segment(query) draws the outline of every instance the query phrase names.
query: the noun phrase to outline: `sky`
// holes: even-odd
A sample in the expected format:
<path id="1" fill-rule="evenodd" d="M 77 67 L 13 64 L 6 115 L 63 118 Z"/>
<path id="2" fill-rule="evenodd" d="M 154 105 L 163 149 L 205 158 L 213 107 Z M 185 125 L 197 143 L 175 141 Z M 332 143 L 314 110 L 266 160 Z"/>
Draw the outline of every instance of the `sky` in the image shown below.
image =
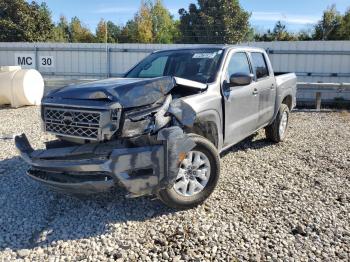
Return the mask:
<path id="1" fill-rule="evenodd" d="M 350 0 L 241 0 L 240 2 L 243 8 L 251 13 L 251 25 L 259 31 L 264 31 L 273 27 L 276 22 L 280 20 L 284 22 L 287 26 L 288 30 L 292 31 L 307 30 L 321 18 L 323 10 L 335 3 L 338 10 L 343 14 L 350 6 Z M 83 22 L 87 26 L 93 31 L 101 18 L 111 21 L 119 25 L 125 24 L 128 20 L 132 18 L 139 8 L 141 0 L 49 0 L 45 0 L 52 12 L 54 21 L 58 21 L 60 15 L 64 15 L 69 19 L 74 16 L 78 16 Z M 189 3 L 196 3 L 196 0 L 177 0 L 173 1 L 167 0 L 163 0 L 163 4 L 168 8 L 175 18 L 178 18 L 178 9 L 183 8 L 188 9 Z M 42 2 L 41 0 L 35 2 Z"/>

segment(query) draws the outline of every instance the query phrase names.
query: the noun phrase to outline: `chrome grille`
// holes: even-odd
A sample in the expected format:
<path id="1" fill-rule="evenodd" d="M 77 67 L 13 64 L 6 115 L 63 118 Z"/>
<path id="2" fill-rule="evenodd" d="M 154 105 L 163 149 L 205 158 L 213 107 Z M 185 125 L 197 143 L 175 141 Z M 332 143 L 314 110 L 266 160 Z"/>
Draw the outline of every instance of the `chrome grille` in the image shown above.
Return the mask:
<path id="1" fill-rule="evenodd" d="M 44 115 L 45 127 L 46 131 L 53 133 L 57 135 L 77 137 L 87 139 L 97 140 L 99 137 L 101 114 L 101 112 L 88 110 L 80 110 L 61 108 L 55 108 L 46 107 L 44 110 Z"/>
<path id="2" fill-rule="evenodd" d="M 83 138 L 92 139 L 97 139 L 98 137 L 98 128 L 85 128 L 81 127 L 67 126 L 54 123 L 47 123 L 46 126 L 46 131 L 54 133 L 60 135 L 71 136 Z"/>

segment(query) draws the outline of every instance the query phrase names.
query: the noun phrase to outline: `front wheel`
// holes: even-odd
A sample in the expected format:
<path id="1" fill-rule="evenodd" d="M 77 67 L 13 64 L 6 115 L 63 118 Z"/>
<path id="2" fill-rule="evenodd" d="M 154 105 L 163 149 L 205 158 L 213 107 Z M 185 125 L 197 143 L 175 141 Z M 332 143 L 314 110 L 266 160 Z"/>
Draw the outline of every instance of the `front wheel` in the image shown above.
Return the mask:
<path id="1" fill-rule="evenodd" d="M 281 106 L 277 115 L 273 123 L 265 128 L 266 137 L 270 140 L 277 143 L 280 142 L 284 141 L 285 138 L 287 134 L 289 120 L 290 112 L 288 106 L 284 104 L 281 104 Z"/>
<path id="2" fill-rule="evenodd" d="M 216 187 L 219 178 L 220 170 L 220 162 L 219 155 L 214 145 L 206 139 L 197 135 L 191 135 L 191 137 L 196 144 L 196 147 L 187 154 L 185 159 L 181 162 L 179 171 L 174 185 L 170 188 L 162 190 L 158 193 L 158 195 L 161 201 L 170 207 L 178 209 L 185 209 L 192 208 L 204 202 L 209 197 Z"/>

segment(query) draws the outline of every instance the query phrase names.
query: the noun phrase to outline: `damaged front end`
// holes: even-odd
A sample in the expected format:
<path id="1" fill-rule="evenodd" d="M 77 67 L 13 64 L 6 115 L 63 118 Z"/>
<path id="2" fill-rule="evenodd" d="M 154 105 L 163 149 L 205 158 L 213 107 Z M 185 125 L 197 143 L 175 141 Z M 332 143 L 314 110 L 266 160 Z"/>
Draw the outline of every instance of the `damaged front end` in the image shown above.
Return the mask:
<path id="1" fill-rule="evenodd" d="M 38 150 L 34 151 L 30 145 L 25 135 L 15 137 L 15 143 L 23 159 L 32 166 L 28 173 L 30 177 L 55 189 L 67 192 L 87 194 L 94 193 L 103 192 L 113 187 L 117 182 L 128 190 L 132 196 L 138 196 L 148 194 L 153 194 L 164 188 L 172 185 L 175 180 L 179 163 L 187 152 L 192 149 L 195 145 L 188 136 L 185 135 L 179 127 L 171 127 L 162 130 L 158 133 L 157 138 L 152 145 L 135 147 L 129 147 L 113 141 L 109 142 L 81 145 L 59 148 L 53 148 L 45 150 Z"/>
<path id="2" fill-rule="evenodd" d="M 46 143 L 46 150 L 34 150 L 25 135 L 15 136 L 15 144 L 22 157 L 31 167 L 28 174 L 31 178 L 59 191 L 82 194 L 87 194 L 103 192 L 119 184 L 128 190 L 130 197 L 152 194 L 156 193 L 163 189 L 173 186 L 177 176 L 180 162 L 184 159 L 187 153 L 194 148 L 195 144 L 189 136 L 183 132 L 183 127 L 193 125 L 195 118 L 195 113 L 193 109 L 179 98 L 173 99 L 174 95 L 170 92 L 178 85 L 175 79 L 167 77 L 157 79 L 133 81 L 128 79 L 124 85 L 119 81 L 113 82 L 109 80 L 96 82 L 89 85 L 85 84 L 75 88 L 71 87 L 51 93 L 42 101 L 42 118 L 45 131 L 56 135 L 59 140 Z M 80 96 L 85 99 L 78 99 L 76 90 L 80 90 Z"/>

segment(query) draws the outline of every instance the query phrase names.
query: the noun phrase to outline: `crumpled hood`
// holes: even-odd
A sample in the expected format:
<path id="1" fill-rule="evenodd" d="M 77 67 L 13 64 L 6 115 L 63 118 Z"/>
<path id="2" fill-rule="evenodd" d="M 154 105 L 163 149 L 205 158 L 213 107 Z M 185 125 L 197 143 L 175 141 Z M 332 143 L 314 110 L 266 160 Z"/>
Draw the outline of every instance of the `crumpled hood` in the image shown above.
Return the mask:
<path id="1" fill-rule="evenodd" d="M 166 95 L 177 85 L 173 77 L 161 77 L 149 79 L 114 78 L 87 83 L 67 86 L 49 93 L 46 98 L 63 99 L 96 100 L 103 100 L 120 103 L 124 107 L 135 107 L 148 105 L 153 103 L 164 97 Z"/>

